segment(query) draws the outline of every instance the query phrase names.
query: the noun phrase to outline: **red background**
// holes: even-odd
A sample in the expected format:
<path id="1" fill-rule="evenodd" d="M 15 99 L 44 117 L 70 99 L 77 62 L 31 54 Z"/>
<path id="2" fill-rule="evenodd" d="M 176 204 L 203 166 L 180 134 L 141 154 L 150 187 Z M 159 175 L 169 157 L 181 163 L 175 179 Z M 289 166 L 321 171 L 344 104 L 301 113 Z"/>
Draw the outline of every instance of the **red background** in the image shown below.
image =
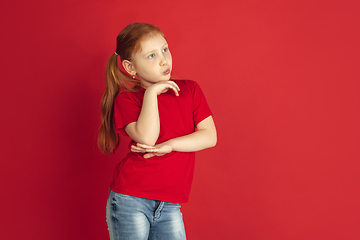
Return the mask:
<path id="1" fill-rule="evenodd" d="M 360 3 L 356 0 L 320 1 L 314 0 L 292 1 L 283 0 L 271 1 L 204 1 L 183 0 L 179 1 L 95 1 L 75 0 L 59 1 L 35 0 L 31 1 L 1 1 L 1 7 L 1 150 L 1 239 L 107 239 L 108 234 L 105 219 L 105 204 L 114 166 L 124 154 L 125 140 L 117 154 L 110 157 L 100 154 L 96 146 L 96 139 L 100 118 L 99 102 L 104 90 L 104 72 L 106 59 L 114 52 L 116 36 L 120 30 L 131 22 L 144 21 L 158 25 L 166 34 L 173 56 L 175 75 L 181 78 L 192 79 L 200 83 L 211 107 L 218 131 L 218 143 L 215 148 L 198 152 L 195 178 L 189 203 L 182 205 L 189 240 L 204 239 L 327 239 L 360 239 L 359 147 L 360 97 L 360 46 Z"/>

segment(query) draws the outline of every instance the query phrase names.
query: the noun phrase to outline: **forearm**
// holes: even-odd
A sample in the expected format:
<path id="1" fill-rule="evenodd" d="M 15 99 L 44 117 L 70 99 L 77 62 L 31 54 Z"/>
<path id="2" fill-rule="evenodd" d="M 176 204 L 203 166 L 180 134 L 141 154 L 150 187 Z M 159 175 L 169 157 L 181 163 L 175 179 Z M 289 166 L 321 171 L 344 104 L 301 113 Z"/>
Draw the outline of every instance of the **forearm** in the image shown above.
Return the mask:
<path id="1" fill-rule="evenodd" d="M 159 136 L 160 130 L 160 123 L 158 107 L 158 102 L 157 95 L 167 92 L 170 88 L 174 92 L 176 96 L 179 96 L 178 92 L 180 89 L 175 82 L 171 81 L 161 81 L 156 83 L 149 86 L 145 91 L 141 110 L 137 121 L 129 124 L 125 128 L 125 130 L 130 137 L 135 141 L 139 143 L 145 144 L 149 146 L 154 146 Z"/>
<path id="2" fill-rule="evenodd" d="M 192 152 L 202 150 L 208 148 L 214 147 L 215 146 L 217 141 L 216 130 L 207 130 L 203 129 L 205 130 L 199 130 L 191 134 L 176 138 L 168 140 L 165 144 L 166 144 L 170 145 L 173 151 L 182 152 Z"/>
<path id="3" fill-rule="evenodd" d="M 160 129 L 160 124 L 158 106 L 157 94 L 150 91 L 146 91 L 144 95 L 143 101 L 142 108 L 137 121 L 134 127 L 134 133 L 131 137 L 137 142 L 146 144 L 151 146 L 155 145 L 159 135 Z"/>
<path id="4" fill-rule="evenodd" d="M 154 146 L 150 146 L 139 143 L 131 146 L 131 151 L 141 153 L 145 153 L 143 158 L 148 158 L 156 156 L 162 156 L 169 153 L 173 151 L 182 152 L 192 152 L 201 150 L 212 147 L 216 145 L 217 139 L 216 129 L 211 115 L 197 125 L 198 131 L 192 133 L 181 137 L 174 138 Z"/>

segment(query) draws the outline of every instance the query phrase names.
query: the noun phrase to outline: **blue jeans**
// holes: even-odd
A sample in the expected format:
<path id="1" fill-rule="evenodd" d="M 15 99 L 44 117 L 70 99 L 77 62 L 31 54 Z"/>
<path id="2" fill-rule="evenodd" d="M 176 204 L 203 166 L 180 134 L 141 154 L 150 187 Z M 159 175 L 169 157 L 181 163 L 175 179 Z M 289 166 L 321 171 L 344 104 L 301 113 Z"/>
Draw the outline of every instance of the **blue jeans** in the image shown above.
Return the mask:
<path id="1" fill-rule="evenodd" d="M 115 191 L 110 190 L 106 210 L 107 221 L 110 237 L 111 240 L 184 240 L 186 239 L 185 229 L 179 204 L 159 201 L 135 197 L 114 192 Z"/>

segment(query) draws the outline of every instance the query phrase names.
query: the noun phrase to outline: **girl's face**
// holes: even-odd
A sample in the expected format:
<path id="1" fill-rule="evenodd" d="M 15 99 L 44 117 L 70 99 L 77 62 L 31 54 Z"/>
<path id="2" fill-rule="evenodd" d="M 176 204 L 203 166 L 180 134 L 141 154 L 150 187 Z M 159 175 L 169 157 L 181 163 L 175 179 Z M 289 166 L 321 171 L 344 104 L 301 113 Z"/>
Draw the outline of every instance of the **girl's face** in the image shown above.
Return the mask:
<path id="1" fill-rule="evenodd" d="M 141 83 L 145 88 L 151 85 L 160 81 L 166 81 L 170 79 L 171 72 L 172 68 L 172 57 L 170 52 L 168 46 L 167 42 L 163 36 L 157 34 L 144 40 L 140 42 L 141 49 L 140 51 L 132 55 L 131 63 L 134 70 L 139 78 Z"/>

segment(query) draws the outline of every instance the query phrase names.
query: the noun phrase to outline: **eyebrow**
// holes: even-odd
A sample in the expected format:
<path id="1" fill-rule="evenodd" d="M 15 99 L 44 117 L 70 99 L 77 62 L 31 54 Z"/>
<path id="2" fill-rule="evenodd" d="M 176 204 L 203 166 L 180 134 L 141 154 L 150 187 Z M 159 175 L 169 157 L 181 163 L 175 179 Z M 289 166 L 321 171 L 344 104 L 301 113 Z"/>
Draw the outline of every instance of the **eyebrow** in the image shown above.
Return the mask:
<path id="1" fill-rule="evenodd" d="M 144 53 L 144 55 L 148 55 L 148 54 L 156 51 L 156 49 L 149 51 L 146 53 Z M 167 45 L 169 44 L 167 43 L 165 43 L 162 47 L 162 48 L 166 46 Z"/>

